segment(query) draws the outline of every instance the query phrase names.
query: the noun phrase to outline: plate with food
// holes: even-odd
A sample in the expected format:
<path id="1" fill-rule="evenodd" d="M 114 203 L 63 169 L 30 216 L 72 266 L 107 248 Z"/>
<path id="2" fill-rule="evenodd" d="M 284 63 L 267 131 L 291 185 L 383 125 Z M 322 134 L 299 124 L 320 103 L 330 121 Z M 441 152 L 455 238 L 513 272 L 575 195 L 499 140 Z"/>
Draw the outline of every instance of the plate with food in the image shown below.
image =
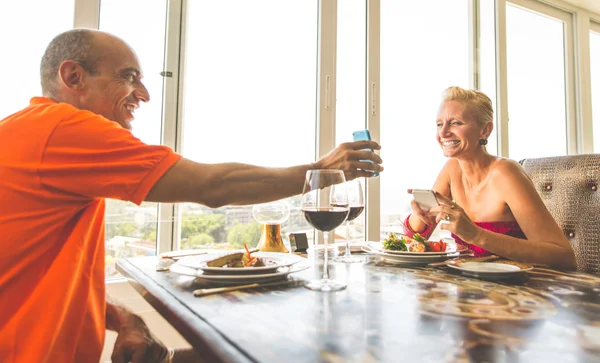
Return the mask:
<path id="1" fill-rule="evenodd" d="M 446 255 L 462 253 L 468 250 L 466 246 L 455 244 L 457 243 L 447 243 L 443 240 L 435 241 L 428 241 L 416 232 L 412 238 L 399 233 L 390 233 L 387 238 L 382 241 L 379 245 L 371 246 L 373 248 L 389 254 L 400 255 L 428 255 L 432 256 L 437 255 L 447 256 Z"/>
<path id="2" fill-rule="evenodd" d="M 245 245 L 245 251 L 237 251 L 221 253 L 210 253 L 205 255 L 191 256 L 187 256 L 179 259 L 178 263 L 184 266 L 201 270 L 208 274 L 233 275 L 256 274 L 261 274 L 274 273 L 278 268 L 290 266 L 304 260 L 305 259 L 297 255 L 291 254 L 272 252 L 254 252 L 250 250 Z"/>
<path id="3" fill-rule="evenodd" d="M 301 263 L 279 268 L 273 272 L 267 273 L 260 273 L 236 275 L 220 274 L 211 274 L 201 270 L 182 265 L 179 261 L 170 266 L 170 271 L 174 273 L 196 277 L 198 282 L 231 285 L 268 282 L 287 278 L 288 275 L 293 273 L 303 271 L 310 267 L 310 263 Z"/>
<path id="4" fill-rule="evenodd" d="M 427 265 L 431 263 L 439 262 L 447 260 L 447 256 L 443 255 L 400 255 L 387 253 L 378 249 L 372 248 L 368 246 L 362 248 L 364 251 L 374 256 L 380 257 L 385 261 L 393 264 L 406 266 Z M 371 242 L 371 246 L 374 245 L 380 245 L 380 242 Z"/>
<path id="5" fill-rule="evenodd" d="M 467 261 L 448 263 L 447 266 L 454 269 L 461 271 L 462 274 L 485 279 L 496 280 L 513 277 L 522 273 L 533 269 L 533 266 L 523 263 L 512 261 L 477 262 Z"/>

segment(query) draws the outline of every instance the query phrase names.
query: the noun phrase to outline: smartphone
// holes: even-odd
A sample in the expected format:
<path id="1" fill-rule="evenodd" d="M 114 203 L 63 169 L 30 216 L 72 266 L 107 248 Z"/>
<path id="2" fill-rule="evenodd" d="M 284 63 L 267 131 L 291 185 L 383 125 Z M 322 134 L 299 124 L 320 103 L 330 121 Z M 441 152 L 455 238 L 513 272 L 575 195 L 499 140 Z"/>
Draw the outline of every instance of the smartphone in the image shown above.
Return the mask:
<path id="1" fill-rule="evenodd" d="M 426 211 L 434 207 L 439 206 L 439 203 L 437 199 L 433 190 L 419 189 L 413 189 L 412 192 L 415 201 L 419 204 L 420 208 Z"/>
<path id="2" fill-rule="evenodd" d="M 371 138 L 369 130 L 364 129 L 366 130 L 361 130 L 353 132 L 353 139 L 354 141 L 371 140 Z M 379 172 L 374 172 L 375 177 L 379 176 Z M 365 161 L 373 163 L 373 161 L 369 160 L 362 160 L 360 161 Z M 370 152 L 374 152 L 374 150 L 369 148 Z"/>

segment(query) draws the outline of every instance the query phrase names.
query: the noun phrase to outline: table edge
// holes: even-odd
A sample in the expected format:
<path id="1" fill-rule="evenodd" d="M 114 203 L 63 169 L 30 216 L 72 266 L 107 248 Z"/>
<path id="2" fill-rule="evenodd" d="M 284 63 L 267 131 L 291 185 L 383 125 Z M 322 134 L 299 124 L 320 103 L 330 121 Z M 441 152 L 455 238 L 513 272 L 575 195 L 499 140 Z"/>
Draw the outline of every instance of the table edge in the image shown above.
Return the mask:
<path id="1" fill-rule="evenodd" d="M 116 262 L 116 269 L 123 275 L 132 286 L 151 306 L 189 342 L 197 353 L 210 362 L 254 362 L 212 326 L 193 312 L 187 307 L 181 310 L 180 317 L 169 308 L 170 304 L 157 296 L 168 294 L 170 298 L 180 302 L 178 298 L 157 283 L 127 259 L 121 259 Z"/>

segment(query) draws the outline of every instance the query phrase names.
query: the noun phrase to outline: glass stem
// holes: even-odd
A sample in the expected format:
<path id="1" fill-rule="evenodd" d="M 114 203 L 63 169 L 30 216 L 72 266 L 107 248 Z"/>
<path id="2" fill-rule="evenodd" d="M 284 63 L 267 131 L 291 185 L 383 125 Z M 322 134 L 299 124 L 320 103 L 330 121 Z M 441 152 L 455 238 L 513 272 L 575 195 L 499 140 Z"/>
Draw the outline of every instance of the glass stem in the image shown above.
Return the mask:
<path id="1" fill-rule="evenodd" d="M 346 244 L 345 257 L 349 257 L 351 256 L 350 245 L 349 247 L 350 237 L 350 229 L 349 231 L 350 225 L 350 221 L 346 220 Z"/>
<path id="2" fill-rule="evenodd" d="M 323 232 L 324 238 L 324 258 L 323 273 L 323 277 L 324 281 L 329 279 L 328 272 L 328 244 L 329 232 Z"/>

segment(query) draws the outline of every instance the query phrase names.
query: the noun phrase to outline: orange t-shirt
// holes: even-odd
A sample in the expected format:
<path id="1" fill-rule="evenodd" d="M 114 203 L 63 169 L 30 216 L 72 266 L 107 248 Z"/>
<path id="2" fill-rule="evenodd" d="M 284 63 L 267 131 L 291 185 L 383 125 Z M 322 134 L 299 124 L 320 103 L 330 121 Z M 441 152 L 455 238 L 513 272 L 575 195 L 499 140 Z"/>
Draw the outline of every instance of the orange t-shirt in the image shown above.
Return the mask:
<path id="1" fill-rule="evenodd" d="M 154 185 L 181 157 L 168 147 L 146 145 L 116 123 L 96 114 L 45 98 L 33 98 L 29 107 L 0 121 L 0 363 L 99 362 L 105 334 L 105 224 L 105 198 L 125 200 L 140 204 Z"/>

